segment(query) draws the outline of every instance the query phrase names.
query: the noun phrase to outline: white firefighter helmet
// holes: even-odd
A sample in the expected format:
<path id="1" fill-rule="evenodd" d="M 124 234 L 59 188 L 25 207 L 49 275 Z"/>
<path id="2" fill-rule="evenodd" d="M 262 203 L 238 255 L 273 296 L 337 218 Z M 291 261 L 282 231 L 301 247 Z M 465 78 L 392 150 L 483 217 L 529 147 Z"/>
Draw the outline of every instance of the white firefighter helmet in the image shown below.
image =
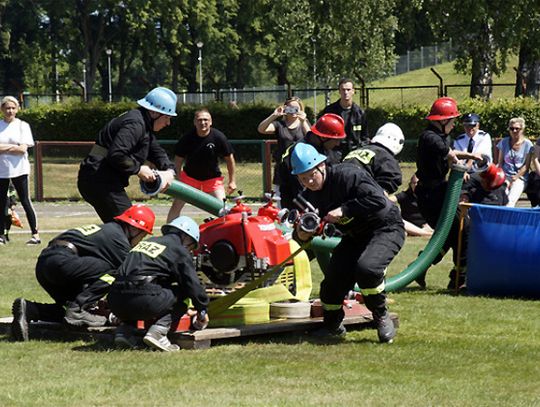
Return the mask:
<path id="1" fill-rule="evenodd" d="M 402 150 L 404 145 L 404 135 L 400 127 L 393 123 L 389 122 L 380 127 L 371 141 L 373 143 L 377 143 L 382 145 L 391 151 L 395 155 L 399 154 Z"/>

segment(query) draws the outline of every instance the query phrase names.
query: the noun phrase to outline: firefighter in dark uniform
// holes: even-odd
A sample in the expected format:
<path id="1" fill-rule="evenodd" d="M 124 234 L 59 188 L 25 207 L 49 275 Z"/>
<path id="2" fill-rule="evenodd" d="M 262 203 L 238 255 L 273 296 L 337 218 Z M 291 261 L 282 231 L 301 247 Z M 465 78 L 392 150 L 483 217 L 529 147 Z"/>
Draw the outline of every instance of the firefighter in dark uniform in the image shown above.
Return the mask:
<path id="1" fill-rule="evenodd" d="M 292 172 L 307 189 L 301 194 L 319 211 L 319 216 L 326 222 L 333 223 L 344 235 L 334 250 L 320 288 L 320 296 L 322 304 L 325 327 L 316 334 L 323 336 L 342 337 L 347 333 L 342 322 L 344 318 L 343 300 L 356 283 L 361 288 L 366 307 L 372 312 L 380 343 L 391 342 L 396 333 L 387 309 L 385 289 L 385 273 L 387 267 L 404 244 L 405 235 L 403 222 L 399 210 L 385 195 L 382 189 L 365 170 L 354 164 L 345 163 L 327 167 L 325 163 L 326 157 L 307 144 L 298 144 L 291 155 Z M 293 235 L 298 241 L 307 242 L 313 236 L 297 227 Z"/>
<path id="2" fill-rule="evenodd" d="M 305 143 L 313 146 L 318 152 L 327 156 L 327 164 L 335 164 L 340 162 L 341 155 L 335 149 L 346 136 L 344 129 L 344 121 L 340 116 L 333 114 L 326 114 L 320 118 L 306 135 L 299 143 Z M 278 167 L 279 177 L 281 181 L 280 188 L 281 207 L 284 208 L 294 209 L 295 207 L 293 200 L 303 188 L 296 177 L 291 174 L 291 154 L 297 142 L 287 148 Z"/>
<path id="3" fill-rule="evenodd" d="M 460 116 L 456 101 L 449 97 L 443 97 L 436 100 L 433 104 L 429 114 L 426 118 L 429 122 L 428 126 L 420 136 L 418 140 L 417 151 L 417 173 L 418 183 L 416 193 L 420 211 L 431 227 L 435 228 L 441 212 L 448 184 L 446 179 L 451 163 L 457 163 L 462 159 L 483 160 L 481 154 L 454 150 L 450 148 L 450 141 L 449 134 L 454 127 L 456 118 Z M 459 260 L 460 268 L 455 267 L 451 270 L 448 288 L 453 288 L 457 285 L 462 286 L 465 282 L 466 258 L 468 239 L 468 224 L 466 216 L 462 236 L 462 245 L 461 256 Z M 457 262 L 457 250 L 460 216 L 458 207 L 448 237 L 436 262 L 440 261 L 449 248 L 453 248 L 453 259 L 455 266 Z"/>
<path id="4" fill-rule="evenodd" d="M 344 78 L 339 81 L 339 87 L 340 99 L 333 103 L 325 107 L 321 114 L 322 115 L 330 113 L 338 115 L 343 118 L 345 126 L 346 138 L 339 147 L 341 153 L 340 160 L 344 157 L 351 151 L 369 143 L 368 126 L 366 113 L 352 100 L 355 92 L 353 81 L 348 78 Z"/>
<path id="5" fill-rule="evenodd" d="M 342 162 L 351 162 L 364 167 L 381 187 L 390 195 L 395 193 L 402 184 L 402 175 L 398 160 L 394 157 L 403 150 L 404 136 L 402 131 L 398 126 L 393 123 L 387 123 L 380 127 L 371 142 L 365 146 L 349 153 Z"/>
<path id="6" fill-rule="evenodd" d="M 106 317 L 89 312 L 96 302 L 107 294 L 114 279 L 114 273 L 121 264 L 131 248 L 137 244 L 148 234 L 152 233 L 155 217 L 153 211 L 145 205 L 134 205 L 112 221 L 101 225 L 90 225 L 68 230 L 54 238 L 41 253 L 36 264 L 36 277 L 39 283 L 56 302 L 52 304 L 43 304 L 19 298 L 14 301 L 12 309 L 13 315 L 12 333 L 15 339 L 22 341 L 28 340 L 28 321 L 65 322 L 74 326 L 103 326 L 108 321 Z"/>
<path id="7" fill-rule="evenodd" d="M 131 206 L 131 202 L 125 190 L 129 183 L 129 176 L 136 175 L 144 182 L 153 183 L 159 175 L 161 183 L 161 190 L 165 190 L 175 178 L 174 165 L 169 159 L 165 151 L 159 144 L 154 134 L 170 124 L 170 118 L 175 115 L 177 96 L 167 88 L 158 87 L 149 92 L 144 98 L 137 101 L 139 107 L 123 114 L 112 120 L 100 131 L 95 144 L 89 154 L 81 163 L 78 176 L 78 189 L 84 199 L 92 205 L 103 222 L 108 222 Z M 155 165 L 157 172 L 145 164 L 146 160 Z"/>
<path id="8" fill-rule="evenodd" d="M 204 329 L 208 323 L 207 308 L 209 300 L 197 276 L 190 250 L 196 249 L 199 241 L 199 227 L 190 217 L 180 216 L 162 227 L 163 236 L 151 238 L 141 243 L 132 249 L 119 269 L 117 278 L 108 296 L 108 301 L 112 312 L 124 322 L 117 329 L 114 343 L 121 347 L 133 347 L 137 345 L 133 336 L 135 321 L 140 320 L 156 320 L 150 327 L 143 339 L 144 343 L 153 348 L 164 351 L 176 351 L 180 348 L 169 341 L 167 335 L 173 323 L 177 323 L 187 310 L 186 299 L 190 298 L 197 313 L 191 326 L 195 329 Z"/>

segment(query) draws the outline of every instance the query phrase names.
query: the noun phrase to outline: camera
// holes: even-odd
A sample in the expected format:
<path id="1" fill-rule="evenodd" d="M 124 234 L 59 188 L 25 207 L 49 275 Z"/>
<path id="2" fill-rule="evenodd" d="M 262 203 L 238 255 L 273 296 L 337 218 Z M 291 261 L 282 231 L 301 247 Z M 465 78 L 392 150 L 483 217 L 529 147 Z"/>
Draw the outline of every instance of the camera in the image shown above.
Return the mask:
<path id="1" fill-rule="evenodd" d="M 287 105 L 289 106 L 285 106 L 284 111 L 285 114 L 297 114 L 299 112 L 299 108 L 295 106 L 293 106 Z"/>

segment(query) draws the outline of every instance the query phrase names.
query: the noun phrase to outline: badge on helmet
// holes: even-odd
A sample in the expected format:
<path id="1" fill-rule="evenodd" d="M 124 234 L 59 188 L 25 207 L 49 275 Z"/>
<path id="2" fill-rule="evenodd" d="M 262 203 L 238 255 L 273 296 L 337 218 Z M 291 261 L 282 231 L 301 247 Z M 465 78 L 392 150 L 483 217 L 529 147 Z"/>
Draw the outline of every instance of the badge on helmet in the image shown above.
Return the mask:
<path id="1" fill-rule="evenodd" d="M 311 131 L 319 137 L 335 139 L 344 139 L 346 135 L 344 128 L 344 121 L 342 117 L 336 114 L 329 113 L 324 115 L 311 127 Z"/>
<path id="2" fill-rule="evenodd" d="M 436 100 L 431 107 L 430 114 L 425 118 L 428 120 L 438 121 L 441 120 L 445 120 L 453 118 L 460 116 L 460 111 L 459 113 L 457 106 L 457 102 L 453 98 L 449 97 L 441 97 Z"/>
<path id="3" fill-rule="evenodd" d="M 397 155 L 402 151 L 404 144 L 404 136 L 402 131 L 400 127 L 393 123 L 389 122 L 380 127 L 371 141 L 382 145 L 392 152 L 393 155 Z"/>
<path id="4" fill-rule="evenodd" d="M 176 111 L 177 98 L 176 94 L 167 88 L 161 87 L 157 87 L 150 91 L 144 98 L 137 101 L 137 104 L 148 110 L 154 111 L 168 116 L 177 116 Z"/>
<path id="5" fill-rule="evenodd" d="M 171 221 L 171 222 L 162 226 L 161 230 L 164 235 L 172 233 L 178 233 L 178 231 L 183 232 L 192 238 L 193 238 L 198 248 L 200 236 L 200 232 L 199 227 L 194 220 L 187 216 L 179 216 Z"/>
<path id="6" fill-rule="evenodd" d="M 132 206 L 121 214 L 113 218 L 123 222 L 134 227 L 142 230 L 151 235 L 154 226 L 155 220 L 155 215 L 153 211 L 148 206 L 141 204 L 137 204 Z"/>
<path id="7" fill-rule="evenodd" d="M 290 174 L 295 175 L 301 174 L 310 170 L 314 168 L 318 165 L 326 160 L 328 158 L 324 155 L 319 153 L 312 145 L 305 143 L 298 143 L 294 148 L 291 157 L 291 163 L 292 169 Z"/>

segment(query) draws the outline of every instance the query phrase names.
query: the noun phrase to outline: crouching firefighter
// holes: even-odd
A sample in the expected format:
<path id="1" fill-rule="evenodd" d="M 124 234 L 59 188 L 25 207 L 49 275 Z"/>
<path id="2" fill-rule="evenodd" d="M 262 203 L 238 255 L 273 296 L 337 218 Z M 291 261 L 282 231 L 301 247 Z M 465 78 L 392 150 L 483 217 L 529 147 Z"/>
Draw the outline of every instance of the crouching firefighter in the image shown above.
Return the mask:
<path id="1" fill-rule="evenodd" d="M 300 143 L 296 146 L 291 156 L 292 172 L 306 189 L 302 194 L 318 211 L 324 222 L 333 223 L 344 236 L 334 250 L 320 287 L 320 296 L 323 306 L 324 328 L 314 333 L 318 336 L 333 337 L 345 337 L 346 331 L 342 322 L 344 318 L 343 300 L 356 283 L 361 288 L 366 307 L 372 312 L 380 343 L 392 342 L 396 332 L 388 312 L 385 291 L 385 274 L 386 268 L 404 244 L 405 235 L 403 222 L 398 207 L 389 201 L 382 189 L 364 169 L 350 163 L 339 164 L 329 167 L 325 165 L 326 156 L 319 153 L 312 146 Z M 297 227 L 293 236 L 302 243 L 312 239 L 312 235 Z"/>
<path id="2" fill-rule="evenodd" d="M 115 332 L 115 344 L 120 347 L 129 348 L 137 345 L 134 335 L 136 320 L 155 320 L 146 333 L 143 339 L 144 343 L 152 348 L 163 351 L 178 351 L 179 347 L 171 343 L 167 335 L 173 323 L 177 324 L 182 316 L 188 310 L 185 301 L 190 298 L 197 313 L 193 318 L 192 329 L 204 329 L 208 323 L 207 308 L 209 300 L 196 274 L 191 251 L 197 249 L 199 238 L 199 227 L 190 217 L 180 216 L 162 227 L 163 236 L 150 238 L 133 248 L 118 271 L 116 280 L 112 285 L 108 300 L 111 310 L 122 322 Z"/>
<path id="3" fill-rule="evenodd" d="M 36 266 L 36 278 L 40 284 L 54 300 L 55 304 L 43 304 L 19 298 L 14 301 L 12 308 L 13 315 L 12 334 L 16 340 L 24 341 L 28 340 L 28 321 L 64 322 L 74 326 L 104 326 L 107 322 L 107 317 L 89 312 L 96 302 L 107 294 L 114 279 L 114 273 L 122 263 L 131 248 L 136 246 L 147 234 L 151 234 L 156 216 L 148 206 L 138 204 L 129 208 L 110 222 L 99 225 L 88 225 L 66 231 L 54 238 L 39 256 Z"/>

